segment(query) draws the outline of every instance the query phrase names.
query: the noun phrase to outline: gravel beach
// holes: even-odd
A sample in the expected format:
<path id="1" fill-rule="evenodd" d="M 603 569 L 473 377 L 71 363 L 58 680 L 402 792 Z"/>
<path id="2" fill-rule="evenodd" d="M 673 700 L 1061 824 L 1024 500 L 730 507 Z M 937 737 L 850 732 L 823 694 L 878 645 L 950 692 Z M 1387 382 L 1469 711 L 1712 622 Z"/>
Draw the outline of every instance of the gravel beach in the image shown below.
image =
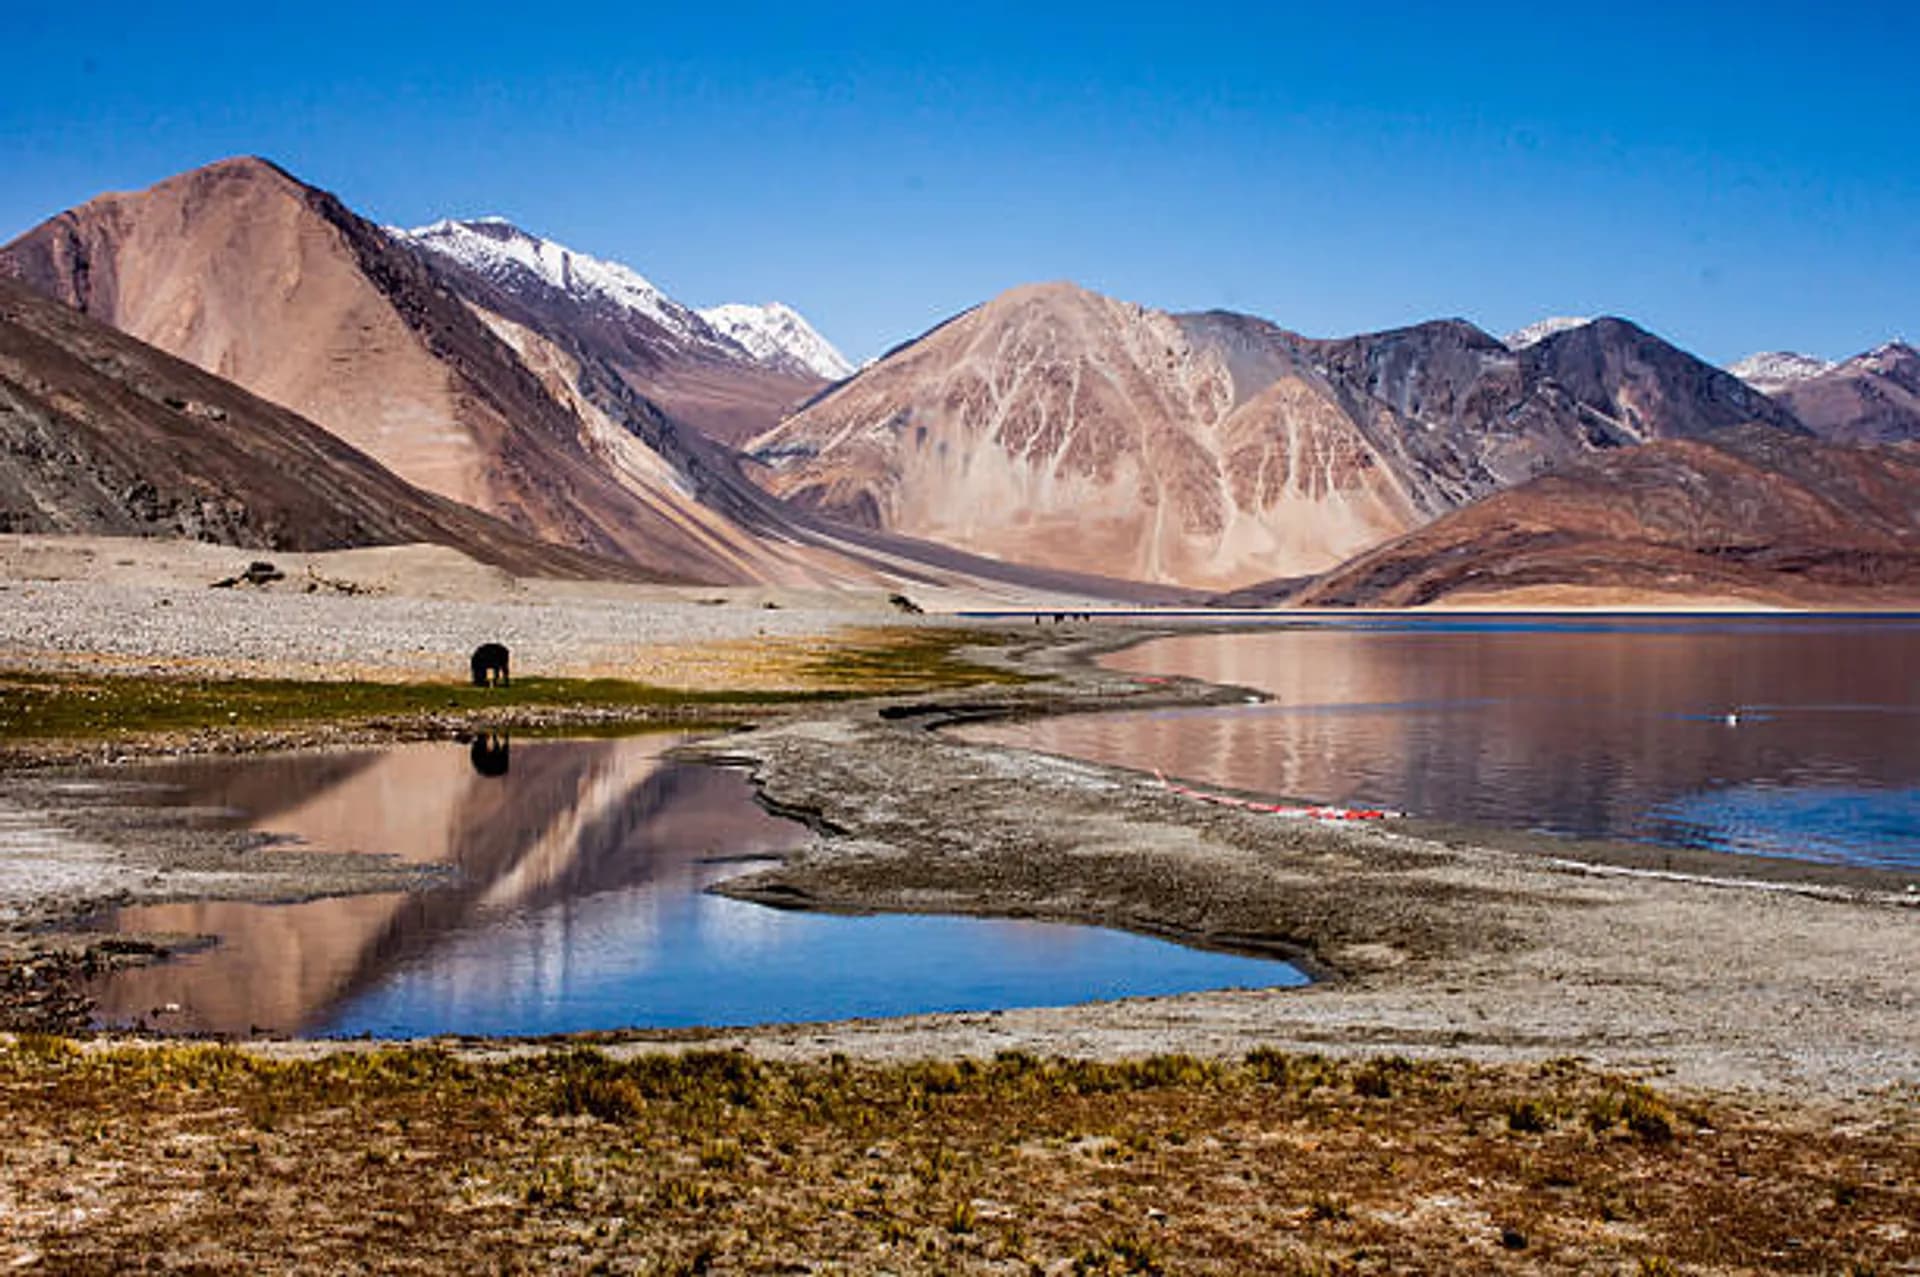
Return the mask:
<path id="1" fill-rule="evenodd" d="M 517 579 L 440 547 L 400 547 L 306 555 L 262 555 L 191 543 L 0 536 L 0 665 L 10 668 L 343 679 L 442 678 L 463 673 L 472 647 L 491 640 L 509 645 L 517 673 L 635 678 L 686 687 L 751 685 L 751 661 L 737 645 L 817 640 L 847 626 L 908 621 L 881 596 L 767 589 L 709 590 Z M 243 571 L 257 557 L 283 575 L 268 585 L 215 586 Z"/>

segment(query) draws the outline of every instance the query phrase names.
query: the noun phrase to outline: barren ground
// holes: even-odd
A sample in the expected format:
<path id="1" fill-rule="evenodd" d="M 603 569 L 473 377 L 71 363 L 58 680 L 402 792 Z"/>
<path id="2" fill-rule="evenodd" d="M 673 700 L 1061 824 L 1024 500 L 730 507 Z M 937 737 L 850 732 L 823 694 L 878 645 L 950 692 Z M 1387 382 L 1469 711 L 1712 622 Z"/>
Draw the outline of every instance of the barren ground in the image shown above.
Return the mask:
<path id="1" fill-rule="evenodd" d="M 774 709 L 701 749 L 752 771 L 770 801 L 813 820 L 821 836 L 783 867 L 731 883 L 734 893 L 794 907 L 987 913 L 1089 922 L 1294 957 L 1322 978 L 1305 991 L 1246 990 L 1065 1008 L 677 1035 L 604 1035 L 590 1052 L 474 1042 L 373 1052 L 338 1044 L 72 1046 L 31 1033 L 0 1054 L 0 1089 L 14 1134 L 0 1163 L 0 1260 L 73 1272 L 155 1267 L 606 1268 L 625 1271 L 1289 1271 L 1896 1272 L 1920 1269 L 1920 998 L 1910 982 L 1920 919 L 1912 877 L 1425 826 L 1325 827 L 1196 803 L 1135 772 L 962 742 L 933 728 L 981 716 L 1207 702 L 1238 691 L 1101 672 L 1089 658 L 1139 633 L 1097 627 L 1031 636 L 980 654 L 1048 681 Z M 130 625 L 130 590 L 181 589 L 111 580 L 20 581 L 17 571 L 0 614 L 10 664 L 41 670 L 201 670 L 309 675 L 422 670 L 462 653 L 475 615 L 497 628 L 515 606 L 488 587 L 442 618 L 419 587 L 224 596 L 187 625 Z M 12 891 L 8 997 L 61 964 L 37 930 L 105 892 L 245 893 L 260 886 L 194 839 L 124 838 L 22 788 L 63 783 L 37 768 L 4 778 L 0 864 L 59 880 L 39 894 Z M 607 634 L 603 658 L 632 677 L 649 634 L 667 634 L 691 669 L 772 616 L 797 643 L 833 647 L 836 628 L 874 615 L 655 599 L 624 614 L 601 600 L 525 607 L 527 652 Z M 244 735 L 239 746 L 440 729 L 408 719 Z M 371 665 L 286 653 L 318 623 Z M 277 889 L 364 890 L 318 856 Z M 799 668 L 790 655 L 768 665 L 775 684 Z M 198 737 L 114 749 L 206 747 Z"/>

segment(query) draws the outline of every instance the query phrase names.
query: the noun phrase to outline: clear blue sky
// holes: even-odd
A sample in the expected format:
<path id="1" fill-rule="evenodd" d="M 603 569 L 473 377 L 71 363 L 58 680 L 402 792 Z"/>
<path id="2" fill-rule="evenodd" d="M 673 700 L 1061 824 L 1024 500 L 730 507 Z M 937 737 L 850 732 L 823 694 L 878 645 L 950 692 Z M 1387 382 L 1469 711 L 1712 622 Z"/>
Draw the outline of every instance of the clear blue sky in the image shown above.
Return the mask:
<path id="1" fill-rule="evenodd" d="M 1023 280 L 1066 278 L 1151 306 L 1246 309 L 1314 334 L 1346 333 L 1458 313 L 1498 333 L 1546 314 L 1623 313 L 1718 362 L 1769 346 L 1843 357 L 1897 333 L 1920 339 L 1920 14 L 1912 0 L 1823 12 L 1810 5 L 1152 5 L 545 5 L 303 6 L 280 19 L 259 5 L 32 5 L 7 15 L 7 76 L 0 84 L 0 239 L 105 189 L 129 189 L 228 154 L 262 153 L 381 222 L 498 212 L 582 250 L 627 261 L 684 301 L 788 299 L 858 359 Z"/>

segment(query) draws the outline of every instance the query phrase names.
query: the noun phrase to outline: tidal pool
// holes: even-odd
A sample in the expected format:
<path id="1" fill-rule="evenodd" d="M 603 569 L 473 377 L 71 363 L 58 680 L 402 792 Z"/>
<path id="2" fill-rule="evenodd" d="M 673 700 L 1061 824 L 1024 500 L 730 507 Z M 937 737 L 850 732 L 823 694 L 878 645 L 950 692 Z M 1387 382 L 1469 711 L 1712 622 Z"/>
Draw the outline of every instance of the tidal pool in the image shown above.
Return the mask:
<path id="1" fill-rule="evenodd" d="M 272 833 L 312 848 L 382 855 L 454 869 L 447 886 L 422 892 L 355 895 L 280 906 L 219 901 L 120 908 L 100 921 L 114 931 L 211 936 L 212 943 L 159 964 L 116 972 L 97 987 L 100 1022 L 181 1031 L 406 1037 L 442 1034 L 532 1035 L 600 1029 L 746 1024 L 1046 1005 L 1223 987 L 1299 985 L 1306 977 L 1287 963 L 1201 950 L 1119 932 L 1063 925 L 919 915 L 842 917 L 777 910 L 707 893 L 706 887 L 800 845 L 808 831 L 759 807 L 742 775 L 665 756 L 681 738 L 655 735 L 607 740 L 414 744 L 361 751 L 193 760 L 119 770 L 147 805 L 189 809 L 210 825 Z"/>
<path id="2" fill-rule="evenodd" d="M 1117 654 L 1105 663 L 1141 675 L 1181 675 L 1258 688 L 1272 703 L 1203 710 L 1088 715 L 965 729 L 968 736 L 1318 802 L 1389 807 L 1436 819 L 1735 852 L 1898 868 L 1920 868 L 1920 622 L 1911 617 L 1452 617 L 1366 618 L 1163 638 Z"/>

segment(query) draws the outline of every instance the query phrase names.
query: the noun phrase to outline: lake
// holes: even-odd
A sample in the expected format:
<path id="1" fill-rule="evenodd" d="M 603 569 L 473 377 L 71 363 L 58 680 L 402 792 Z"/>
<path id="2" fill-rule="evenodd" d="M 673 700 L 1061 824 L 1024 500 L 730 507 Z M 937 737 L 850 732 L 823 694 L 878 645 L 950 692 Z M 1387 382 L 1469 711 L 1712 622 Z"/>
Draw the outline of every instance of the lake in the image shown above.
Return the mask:
<path id="1" fill-rule="evenodd" d="M 115 769 L 133 801 L 216 827 L 269 833 L 311 848 L 381 855 L 457 870 L 446 887 L 420 892 L 366 894 L 279 905 L 219 901 L 120 908 L 99 921 L 108 930 L 211 936 L 215 942 L 165 962 L 117 972 L 96 987 L 100 1023 L 188 1031 L 408 1037 L 444 1034 L 531 1035 L 601 1029 L 749 1024 L 1046 1005 L 1223 987 L 1303 984 L 1305 976 L 1286 963 L 1198 950 L 1117 931 L 1027 922 L 927 916 L 831 916 L 778 910 L 707 893 L 719 879 L 768 864 L 809 837 L 804 827 L 763 811 L 740 773 L 670 758 L 679 736 L 651 735 L 605 740 L 412 744 L 368 750 L 199 759 Z"/>
<path id="2" fill-rule="evenodd" d="M 1180 675 L 1257 688 L 1272 702 L 1215 709 L 1089 715 L 967 729 L 966 736 L 1317 802 L 1389 807 L 1436 819 L 1732 852 L 1901 868 L 1920 868 L 1920 622 L 1912 618 L 1456 617 L 1366 618 L 1161 638 L 1111 656 L 1104 665 L 1144 675 Z"/>

